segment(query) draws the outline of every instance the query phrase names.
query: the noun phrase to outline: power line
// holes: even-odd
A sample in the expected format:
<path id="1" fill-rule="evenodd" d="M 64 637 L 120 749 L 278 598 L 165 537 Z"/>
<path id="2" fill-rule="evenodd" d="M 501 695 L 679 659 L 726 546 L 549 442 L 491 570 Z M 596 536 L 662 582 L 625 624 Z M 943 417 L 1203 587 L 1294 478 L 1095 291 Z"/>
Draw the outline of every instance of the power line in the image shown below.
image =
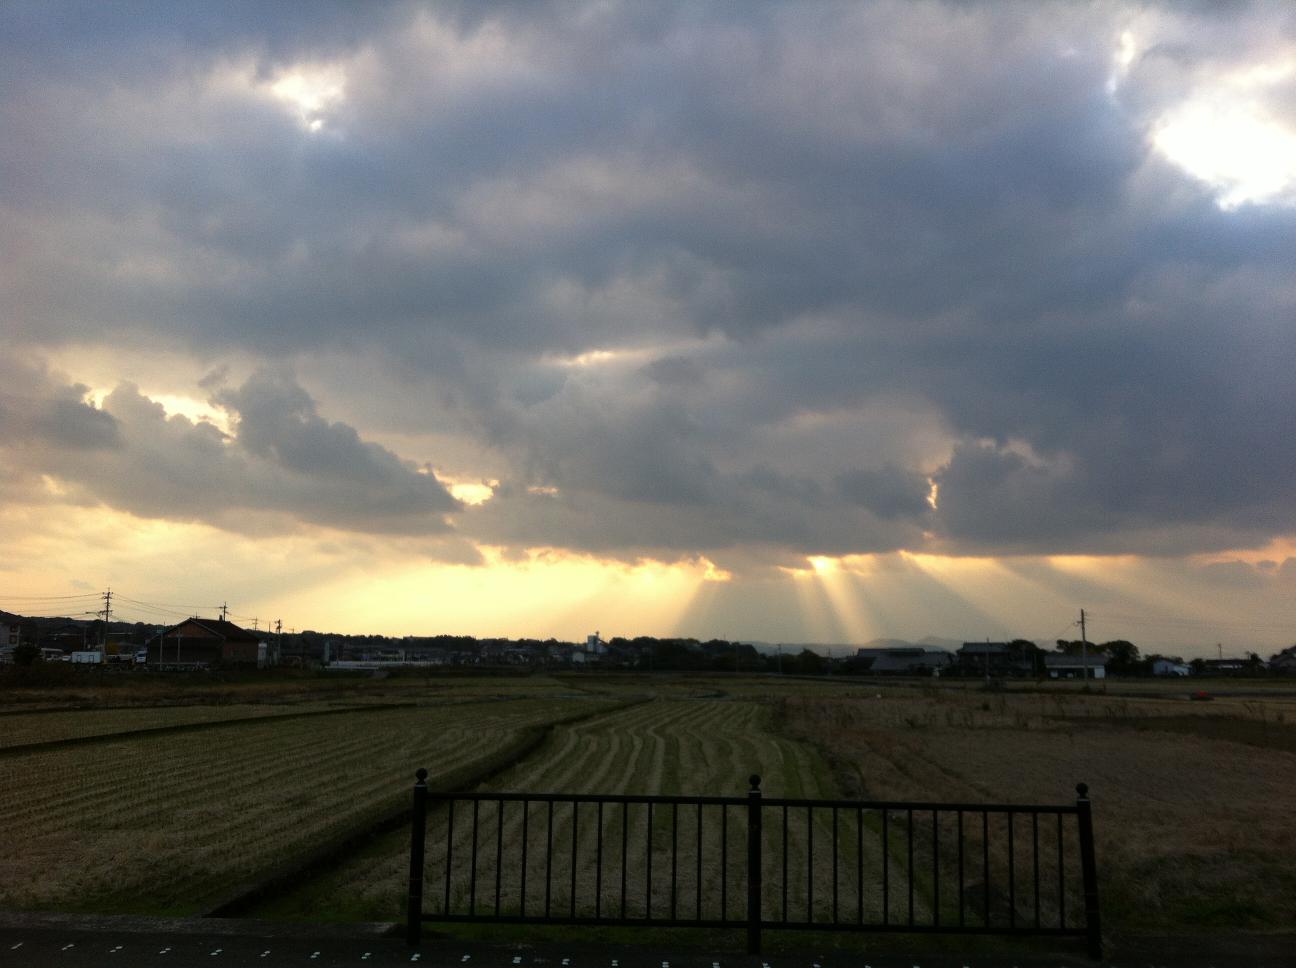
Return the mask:
<path id="1" fill-rule="evenodd" d="M 98 599 L 102 597 L 101 593 L 84 593 L 84 594 L 65 596 L 30 596 L 9 594 L 4 596 L 5 601 L 22 602 L 40 602 L 73 601 Z"/>
<path id="2" fill-rule="evenodd" d="M 1237 631 L 1275 631 L 1290 630 L 1296 633 L 1296 620 L 1282 623 L 1252 623 L 1225 621 L 1164 618 L 1156 619 L 1130 616 L 1119 613 L 1113 613 L 1106 618 L 1111 624 L 1125 624 L 1139 626 L 1156 626 L 1189 630 L 1206 630 L 1229 629 Z"/>

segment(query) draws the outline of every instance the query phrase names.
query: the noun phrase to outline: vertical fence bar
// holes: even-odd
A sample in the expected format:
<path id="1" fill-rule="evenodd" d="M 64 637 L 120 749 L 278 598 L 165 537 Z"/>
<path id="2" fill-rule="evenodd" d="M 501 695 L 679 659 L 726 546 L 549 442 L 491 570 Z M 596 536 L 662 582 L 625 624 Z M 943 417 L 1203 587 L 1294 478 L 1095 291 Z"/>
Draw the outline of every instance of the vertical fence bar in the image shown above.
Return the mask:
<path id="1" fill-rule="evenodd" d="M 915 888 L 914 849 L 913 808 L 908 808 L 907 813 L 906 825 L 907 843 L 907 869 L 908 891 L 908 926 L 914 926 Z"/>
<path id="2" fill-rule="evenodd" d="M 620 886 L 621 900 L 620 915 L 623 920 L 627 913 L 627 878 L 628 856 L 628 801 L 623 801 L 622 808 L 621 855 Z"/>
<path id="3" fill-rule="evenodd" d="M 427 788 L 426 784 L 427 770 L 420 767 L 416 773 L 416 783 L 413 790 L 413 807 L 406 932 L 407 945 L 416 946 L 420 943 L 423 908 Z"/>
<path id="4" fill-rule="evenodd" d="M 443 906 L 443 911 L 447 916 L 450 912 L 452 877 L 452 857 L 455 801 L 452 797 L 448 802 L 446 853 L 446 864 Z"/>
<path id="5" fill-rule="evenodd" d="M 498 801 L 495 870 L 495 903 L 494 908 L 495 916 L 499 917 L 501 909 L 502 846 L 503 838 L 504 800 Z"/>
<path id="6" fill-rule="evenodd" d="M 1034 909 L 1034 927 L 1038 929 L 1041 925 L 1040 912 L 1040 884 L 1038 811 L 1032 811 L 1032 841 L 1033 873 Z"/>
<path id="7" fill-rule="evenodd" d="M 1086 931 L 1089 957 L 1097 960 L 1102 958 L 1102 946 L 1096 863 L 1090 802 L 1087 784 L 1080 783 L 1076 785 L 1077 796 L 1076 807 L 1077 811 L 1084 892 Z"/>
<path id="8" fill-rule="evenodd" d="M 965 884 L 963 812 L 960 808 L 957 812 L 957 855 L 958 877 L 958 922 L 960 927 L 965 927 Z"/>
<path id="9" fill-rule="evenodd" d="M 696 905 L 695 918 L 700 921 L 702 917 L 703 854 L 703 807 L 700 802 L 697 806 L 696 821 L 697 825 L 696 848 L 696 878 L 695 882 L 696 898 Z"/>
<path id="10" fill-rule="evenodd" d="M 838 809 L 835 805 L 832 809 L 832 874 L 833 882 L 831 915 L 834 925 L 838 919 Z"/>
<path id="11" fill-rule="evenodd" d="M 1066 908 L 1066 891 L 1064 857 L 1063 813 L 1057 813 L 1057 834 L 1056 838 L 1058 870 L 1059 928 L 1065 928 L 1066 924 L 1065 912 Z"/>
<path id="12" fill-rule="evenodd" d="M 1016 824 L 1011 823 L 1017 818 L 1010 809 L 1008 813 L 1008 928 L 1017 928 L 1017 855 L 1012 846 L 1012 829 Z"/>
<path id="13" fill-rule="evenodd" d="M 807 836 L 807 894 L 806 917 L 807 923 L 812 923 L 814 919 L 814 875 L 813 871 L 814 859 L 814 844 L 813 807 L 808 805 L 806 818 Z"/>
<path id="14" fill-rule="evenodd" d="M 759 954 L 761 946 L 762 849 L 761 836 L 761 807 L 760 776 L 753 774 L 749 779 L 751 787 L 748 794 L 748 852 L 747 953 L 753 955 Z"/>
<path id="15" fill-rule="evenodd" d="M 984 926 L 988 928 L 991 922 L 990 915 L 990 860 L 988 811 L 982 811 L 983 819 L 982 829 L 983 837 L 983 914 Z"/>
<path id="16" fill-rule="evenodd" d="M 576 913 L 578 858 L 578 823 L 579 801 L 573 800 L 571 864 L 570 893 L 570 900 L 569 907 L 570 915 L 574 918 Z"/>
<path id="17" fill-rule="evenodd" d="M 521 862 L 519 900 L 519 914 L 524 917 L 526 913 L 526 888 L 528 844 L 528 828 L 529 800 L 522 800 L 522 813 L 523 811 L 521 834 L 522 843 L 521 852 Z"/>
<path id="18" fill-rule="evenodd" d="M 729 920 L 729 910 L 727 904 L 727 877 L 728 843 L 727 826 L 728 804 L 721 804 L 721 920 Z"/>
<path id="19" fill-rule="evenodd" d="M 939 928 L 940 920 L 940 906 L 939 885 L 940 863 L 938 832 L 938 810 L 932 809 L 932 837 L 933 857 L 932 861 L 933 869 L 932 893 L 933 897 L 933 925 Z"/>
<path id="20" fill-rule="evenodd" d="M 857 807 L 857 924 L 862 925 L 864 921 L 864 908 L 863 904 L 864 894 L 863 863 L 863 848 L 864 832 L 863 809 Z"/>
<path id="21" fill-rule="evenodd" d="M 884 926 L 889 925 L 889 811 L 885 806 L 882 810 L 882 866 L 883 886 L 882 909 L 882 922 Z"/>
<path id="22" fill-rule="evenodd" d="M 786 803 L 782 808 L 782 845 L 781 908 L 781 920 L 786 922 L 788 918 L 787 910 L 788 906 L 788 810 Z"/>
<path id="23" fill-rule="evenodd" d="M 601 917 L 601 901 L 603 864 L 602 860 L 603 852 L 603 830 L 604 826 L 603 813 L 604 802 L 600 799 L 597 808 L 596 874 L 595 897 L 596 895 L 595 914 L 596 919 Z"/>
<path id="24" fill-rule="evenodd" d="M 677 916 L 677 886 L 678 864 L 678 804 L 672 802 L 671 809 L 671 877 L 670 900 L 670 919 L 675 920 Z"/>
<path id="25" fill-rule="evenodd" d="M 1012 811 L 1007 811 L 1008 831 L 1008 891 L 1009 913 L 1009 928 L 1013 930 L 1016 926 L 1015 871 L 1014 832 L 1014 815 Z"/>
<path id="26" fill-rule="evenodd" d="M 646 852 L 645 897 L 645 920 L 651 920 L 652 914 L 652 851 L 653 829 L 653 804 L 650 800 L 647 806 Z"/>
<path id="27" fill-rule="evenodd" d="M 545 918 L 549 917 L 551 913 L 552 889 L 552 862 L 553 818 L 553 800 L 547 801 L 546 825 L 545 883 Z"/>
<path id="28" fill-rule="evenodd" d="M 470 916 L 475 914 L 478 838 L 480 801 L 474 798 L 472 816 L 472 831 L 470 865 L 470 883 L 469 912 Z"/>

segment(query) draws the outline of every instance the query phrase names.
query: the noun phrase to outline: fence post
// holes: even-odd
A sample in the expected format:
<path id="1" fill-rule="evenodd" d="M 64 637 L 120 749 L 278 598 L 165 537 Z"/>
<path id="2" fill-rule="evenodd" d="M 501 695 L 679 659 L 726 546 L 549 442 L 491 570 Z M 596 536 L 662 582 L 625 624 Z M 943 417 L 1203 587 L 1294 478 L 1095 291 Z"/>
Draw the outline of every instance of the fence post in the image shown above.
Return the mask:
<path id="1" fill-rule="evenodd" d="M 1084 893 L 1086 931 L 1089 956 L 1096 960 L 1102 959 L 1102 946 L 1096 863 L 1090 800 L 1088 796 L 1088 787 L 1084 782 L 1076 785 L 1077 799 L 1077 811 Z"/>
<path id="2" fill-rule="evenodd" d="M 760 775 L 752 774 L 749 779 L 751 786 L 748 796 L 748 856 L 747 953 L 754 955 L 759 954 L 761 945 L 762 849 Z"/>
<path id="3" fill-rule="evenodd" d="M 411 946 L 420 944 L 423 907 L 424 866 L 427 791 L 426 779 L 428 774 L 426 769 L 421 768 L 416 771 L 416 783 L 413 790 L 413 799 L 410 864 L 406 932 L 407 944 Z"/>

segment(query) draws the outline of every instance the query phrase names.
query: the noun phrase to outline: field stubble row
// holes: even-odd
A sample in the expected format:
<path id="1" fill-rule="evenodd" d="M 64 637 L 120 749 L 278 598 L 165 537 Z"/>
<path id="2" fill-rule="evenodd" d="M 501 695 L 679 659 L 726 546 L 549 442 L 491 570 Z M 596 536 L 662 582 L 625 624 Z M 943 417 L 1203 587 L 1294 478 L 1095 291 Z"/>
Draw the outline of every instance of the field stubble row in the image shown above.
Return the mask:
<path id="1" fill-rule="evenodd" d="M 1157 716 L 1145 717 L 1134 730 L 1126 717 L 1068 716 L 1065 721 L 1042 716 L 1038 697 L 985 698 L 969 692 L 960 700 L 859 700 L 816 702 L 793 699 L 784 703 L 784 719 L 789 732 L 820 744 L 841 768 L 852 772 L 859 794 L 870 798 L 1040 802 L 1064 802 L 1079 780 L 1088 783 L 1093 798 L 1098 857 L 1108 921 L 1119 930 L 1174 929 L 1215 926 L 1275 928 L 1296 922 L 1296 835 L 1289 821 L 1296 809 L 1296 757 L 1285 749 L 1214 738 L 1208 733 L 1228 718 L 1216 711 L 1193 718 L 1169 717 L 1161 730 Z"/>
<path id="2" fill-rule="evenodd" d="M 410 763 L 427 762 L 436 775 L 451 775 L 513 743 L 526 732 L 578 711 L 603 708 L 598 700 L 485 702 L 385 711 L 362 711 L 287 721 L 261 720 L 209 731 L 103 741 L 89 755 L 84 747 L 35 753 L 6 762 L 7 781 L 0 793 L 0 815 L 25 833 L 21 848 L 0 856 L 0 905 L 11 908 L 82 910 L 101 912 L 194 913 L 238 884 L 392 807 L 407 792 Z"/>

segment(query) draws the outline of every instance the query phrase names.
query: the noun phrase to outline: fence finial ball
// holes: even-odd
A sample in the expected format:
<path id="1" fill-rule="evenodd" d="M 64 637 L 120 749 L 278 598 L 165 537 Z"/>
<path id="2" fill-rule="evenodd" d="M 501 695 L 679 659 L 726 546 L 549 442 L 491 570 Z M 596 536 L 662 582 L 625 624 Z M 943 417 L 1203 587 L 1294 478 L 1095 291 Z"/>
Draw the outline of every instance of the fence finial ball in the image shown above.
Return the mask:
<path id="1" fill-rule="evenodd" d="M 761 778 L 758 774 L 753 774 L 749 777 L 749 781 L 752 791 L 756 791 L 759 790 L 761 782 Z"/>
<path id="2" fill-rule="evenodd" d="M 1079 798 L 1083 799 L 1087 799 L 1088 795 L 1088 787 L 1086 783 L 1081 782 L 1076 785 L 1076 791 Z"/>
<path id="3" fill-rule="evenodd" d="M 428 771 L 424 768 L 419 768 L 416 772 L 416 777 L 417 781 L 421 783 L 425 781 L 428 775 Z"/>

